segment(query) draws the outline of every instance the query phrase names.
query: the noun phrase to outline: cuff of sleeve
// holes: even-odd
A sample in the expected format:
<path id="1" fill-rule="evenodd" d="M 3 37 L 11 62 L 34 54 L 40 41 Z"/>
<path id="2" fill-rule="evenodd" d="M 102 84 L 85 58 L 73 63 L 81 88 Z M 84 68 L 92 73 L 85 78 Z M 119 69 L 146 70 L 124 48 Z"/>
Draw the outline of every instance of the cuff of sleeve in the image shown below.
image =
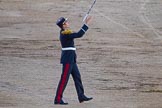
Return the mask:
<path id="1" fill-rule="evenodd" d="M 88 30 L 88 26 L 85 24 L 84 24 L 81 29 L 85 32 Z"/>

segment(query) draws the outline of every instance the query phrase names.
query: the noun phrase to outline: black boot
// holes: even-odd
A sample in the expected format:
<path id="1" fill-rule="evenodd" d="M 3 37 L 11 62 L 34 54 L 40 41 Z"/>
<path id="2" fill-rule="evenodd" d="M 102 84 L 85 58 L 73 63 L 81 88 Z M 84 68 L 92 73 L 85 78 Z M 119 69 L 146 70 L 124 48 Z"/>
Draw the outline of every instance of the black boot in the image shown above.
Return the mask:
<path id="1" fill-rule="evenodd" d="M 55 99 L 54 104 L 59 105 L 68 105 L 68 103 L 67 103 L 62 100 L 59 102 L 58 103 Z"/>
<path id="2" fill-rule="evenodd" d="M 93 99 L 92 97 L 89 98 L 84 95 L 85 96 L 79 97 L 79 102 L 81 103 L 85 101 L 89 101 Z"/>

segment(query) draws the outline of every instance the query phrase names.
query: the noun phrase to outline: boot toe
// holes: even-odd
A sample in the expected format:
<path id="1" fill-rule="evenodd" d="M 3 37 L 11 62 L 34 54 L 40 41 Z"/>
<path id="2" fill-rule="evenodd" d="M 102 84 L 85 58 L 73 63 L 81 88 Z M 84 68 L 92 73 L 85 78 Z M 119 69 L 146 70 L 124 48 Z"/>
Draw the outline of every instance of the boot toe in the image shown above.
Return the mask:
<path id="1" fill-rule="evenodd" d="M 85 101 L 89 101 L 93 99 L 92 97 L 88 98 L 89 97 L 86 97 L 79 99 L 80 104 L 81 103 Z"/>
<path id="2" fill-rule="evenodd" d="M 60 102 L 56 101 L 54 101 L 54 104 L 57 105 L 68 105 L 68 103 L 63 101 L 62 99 Z"/>

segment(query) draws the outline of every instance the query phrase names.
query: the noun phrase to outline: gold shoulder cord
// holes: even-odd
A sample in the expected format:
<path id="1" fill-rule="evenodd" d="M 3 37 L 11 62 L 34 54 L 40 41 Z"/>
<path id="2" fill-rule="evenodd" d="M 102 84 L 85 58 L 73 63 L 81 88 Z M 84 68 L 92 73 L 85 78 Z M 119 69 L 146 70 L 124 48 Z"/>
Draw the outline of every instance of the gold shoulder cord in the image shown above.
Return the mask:
<path id="1" fill-rule="evenodd" d="M 73 33 L 72 30 L 68 29 L 63 31 L 60 33 L 64 35 L 72 34 Z"/>

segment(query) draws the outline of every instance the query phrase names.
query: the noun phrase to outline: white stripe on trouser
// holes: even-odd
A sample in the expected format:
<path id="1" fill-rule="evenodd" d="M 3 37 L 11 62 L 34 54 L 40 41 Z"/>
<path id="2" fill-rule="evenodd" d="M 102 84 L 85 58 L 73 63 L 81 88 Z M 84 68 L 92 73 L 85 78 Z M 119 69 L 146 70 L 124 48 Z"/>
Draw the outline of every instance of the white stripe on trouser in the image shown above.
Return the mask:
<path id="1" fill-rule="evenodd" d="M 63 51 L 70 50 L 76 50 L 76 48 L 72 47 L 65 47 L 67 48 L 62 48 Z"/>

